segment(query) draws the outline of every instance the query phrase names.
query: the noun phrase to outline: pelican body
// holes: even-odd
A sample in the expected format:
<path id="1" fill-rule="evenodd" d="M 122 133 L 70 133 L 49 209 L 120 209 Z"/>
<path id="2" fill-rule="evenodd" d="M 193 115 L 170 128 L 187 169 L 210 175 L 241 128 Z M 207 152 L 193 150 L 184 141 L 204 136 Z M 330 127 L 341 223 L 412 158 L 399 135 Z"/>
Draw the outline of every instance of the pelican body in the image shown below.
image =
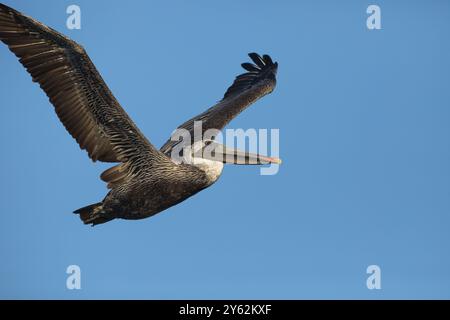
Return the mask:
<path id="1" fill-rule="evenodd" d="M 3 4 L 0 4 L 0 40 L 5 43 L 47 95 L 63 125 L 93 161 L 118 163 L 101 174 L 101 179 L 106 182 L 110 191 L 102 201 L 79 209 L 75 211 L 85 224 L 97 225 L 118 218 L 135 220 L 149 217 L 177 204 L 213 184 L 221 175 L 224 163 L 242 163 L 255 164 L 280 163 L 278 159 L 226 148 L 213 140 L 190 140 L 192 152 L 202 150 L 212 143 L 217 147 L 217 151 L 223 158 L 198 157 L 188 154 L 190 161 L 175 161 L 170 155 L 178 142 L 170 139 L 158 150 L 147 140 L 114 97 L 82 46 L 51 28 Z M 195 121 L 201 121 L 204 131 L 211 129 L 221 130 L 237 115 L 261 97 L 273 91 L 276 83 L 277 64 L 267 55 L 261 56 L 255 53 L 249 53 L 254 64 L 243 62 L 242 67 L 247 71 L 236 78 L 225 94 L 222 100 L 201 114 L 187 121 L 177 128 L 193 133 Z"/>

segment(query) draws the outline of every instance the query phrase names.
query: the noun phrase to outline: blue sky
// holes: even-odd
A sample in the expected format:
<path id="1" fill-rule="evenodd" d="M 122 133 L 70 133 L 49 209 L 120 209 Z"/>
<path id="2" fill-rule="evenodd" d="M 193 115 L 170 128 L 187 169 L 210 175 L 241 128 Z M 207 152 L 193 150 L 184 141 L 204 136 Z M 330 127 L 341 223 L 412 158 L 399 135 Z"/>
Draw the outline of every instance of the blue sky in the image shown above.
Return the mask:
<path id="1" fill-rule="evenodd" d="M 450 89 L 450 3 L 446 1 L 194 1 L 3 1 L 7 4 L 59 30 L 83 45 L 119 101 L 152 143 L 160 147 L 176 126 L 218 101 L 237 74 L 248 52 L 268 53 L 279 63 L 278 84 L 274 93 L 262 99 L 232 122 L 230 128 L 279 128 L 281 167 L 277 176 L 261 176 L 257 167 L 227 166 L 221 179 L 209 189 L 154 217 L 139 221 L 115 221 L 93 228 L 82 225 L 72 210 L 101 200 L 108 190 L 97 176 L 109 165 L 91 162 L 62 127 L 43 92 L 4 45 L 0 45 L 0 143 L 2 147 L 0 205 L 0 298 L 161 298 L 252 298 L 257 299 L 344 298 L 380 299 L 403 298 L 450 298 Z M 81 6 L 82 30 L 68 30 L 65 25 L 67 5 Z M 382 30 L 366 29 L 366 8 L 372 3 L 381 7 Z M 373 263 L 381 267 L 382 290 L 366 289 L 366 268 Z M 66 289 L 66 267 L 73 264 L 81 266 L 81 290 Z"/>

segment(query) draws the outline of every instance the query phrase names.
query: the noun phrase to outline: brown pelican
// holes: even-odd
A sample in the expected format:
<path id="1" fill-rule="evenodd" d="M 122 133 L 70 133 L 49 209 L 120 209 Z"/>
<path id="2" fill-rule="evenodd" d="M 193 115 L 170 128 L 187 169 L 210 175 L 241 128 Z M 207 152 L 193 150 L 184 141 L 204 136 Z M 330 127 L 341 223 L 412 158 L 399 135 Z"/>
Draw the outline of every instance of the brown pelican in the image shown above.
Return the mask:
<path id="1" fill-rule="evenodd" d="M 159 151 L 146 139 L 114 97 L 82 46 L 47 26 L 5 5 L 0 4 L 0 40 L 6 44 L 48 96 L 59 118 L 67 130 L 78 143 L 81 149 L 85 149 L 93 161 L 111 162 L 120 163 L 101 173 L 101 179 L 107 183 L 110 190 L 103 201 L 75 210 L 85 224 L 97 225 L 116 218 L 129 219 L 140 219 L 152 216 L 180 202 L 213 184 L 222 173 L 223 163 L 252 164 L 281 163 L 279 159 L 253 154 L 224 147 L 214 141 L 214 137 L 208 140 L 191 140 L 192 152 L 200 151 L 213 143 L 215 157 L 194 157 L 196 161 L 174 161 L 170 155 L 178 141 L 168 140 Z M 261 97 L 272 92 L 276 83 L 277 64 L 267 55 L 261 56 L 255 53 L 249 53 L 254 64 L 244 62 L 242 66 L 247 72 L 238 76 L 226 92 L 222 100 L 201 114 L 187 121 L 178 127 L 193 133 L 195 121 L 202 121 L 202 132 L 214 128 L 220 130 L 242 111 Z"/>

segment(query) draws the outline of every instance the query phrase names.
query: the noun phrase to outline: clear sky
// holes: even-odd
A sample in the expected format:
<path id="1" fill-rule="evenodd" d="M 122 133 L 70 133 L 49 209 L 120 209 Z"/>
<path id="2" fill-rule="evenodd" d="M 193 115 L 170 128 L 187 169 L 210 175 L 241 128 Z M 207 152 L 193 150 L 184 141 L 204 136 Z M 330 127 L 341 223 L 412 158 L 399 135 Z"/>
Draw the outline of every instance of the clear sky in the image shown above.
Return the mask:
<path id="1" fill-rule="evenodd" d="M 139 221 L 118 220 L 93 228 L 84 226 L 72 210 L 102 200 L 108 189 L 98 177 L 108 164 L 93 164 L 58 120 L 48 99 L 5 45 L 0 45 L 0 142 L 1 146 L 0 235 L 0 298 L 237 298 L 295 299 L 300 298 L 450 298 L 450 16 L 450 1 L 80 1 L 1 1 L 61 31 L 83 45 L 119 101 L 152 143 L 160 147 L 176 126 L 218 101 L 246 61 L 248 52 L 269 53 L 279 64 L 277 89 L 231 122 L 229 128 L 279 128 L 281 166 L 277 176 L 261 176 L 257 167 L 227 166 L 219 182 L 184 202 L 151 218 Z M 82 30 L 66 29 L 66 7 L 72 4 L 81 6 Z M 81 267 L 81 290 L 66 289 L 66 267 L 75 264 Z M 381 267 L 381 290 L 366 289 L 366 267 L 374 264 Z M 367 8 L 371 4 L 380 5 L 382 30 L 367 30 Z"/>

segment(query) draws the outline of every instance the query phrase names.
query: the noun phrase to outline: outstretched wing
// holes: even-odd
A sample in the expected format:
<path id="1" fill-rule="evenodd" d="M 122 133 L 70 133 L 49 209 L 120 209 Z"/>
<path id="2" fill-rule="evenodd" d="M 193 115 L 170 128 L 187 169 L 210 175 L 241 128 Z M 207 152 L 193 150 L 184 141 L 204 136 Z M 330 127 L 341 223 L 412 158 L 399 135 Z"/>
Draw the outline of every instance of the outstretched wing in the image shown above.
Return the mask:
<path id="1" fill-rule="evenodd" d="M 187 121 L 177 128 L 182 128 L 190 131 L 192 137 L 194 137 L 194 121 L 202 121 L 202 133 L 209 129 L 216 129 L 221 130 L 235 117 L 241 112 L 253 103 L 262 97 L 272 92 L 276 84 L 276 75 L 278 66 L 277 62 L 273 62 L 269 55 L 265 55 L 261 56 L 255 53 L 250 53 L 249 57 L 253 60 L 254 64 L 248 63 L 243 63 L 242 66 L 247 72 L 236 77 L 232 85 L 229 87 L 221 101 L 201 114 Z M 169 140 L 159 150 L 169 156 L 172 149 L 178 142 Z"/>
<path id="2" fill-rule="evenodd" d="M 34 81 L 38 82 L 49 98 L 54 107 L 59 118 L 71 135 L 75 138 L 82 149 L 86 149 L 91 159 L 106 162 L 122 162 L 121 173 L 128 173 L 137 171 L 141 163 L 140 158 L 148 156 L 155 161 L 167 161 L 166 157 L 153 147 L 142 134 L 116 100 L 110 91 L 83 48 L 73 41 L 47 26 L 0 3 L 0 38 L 18 58 L 31 75 Z"/>

